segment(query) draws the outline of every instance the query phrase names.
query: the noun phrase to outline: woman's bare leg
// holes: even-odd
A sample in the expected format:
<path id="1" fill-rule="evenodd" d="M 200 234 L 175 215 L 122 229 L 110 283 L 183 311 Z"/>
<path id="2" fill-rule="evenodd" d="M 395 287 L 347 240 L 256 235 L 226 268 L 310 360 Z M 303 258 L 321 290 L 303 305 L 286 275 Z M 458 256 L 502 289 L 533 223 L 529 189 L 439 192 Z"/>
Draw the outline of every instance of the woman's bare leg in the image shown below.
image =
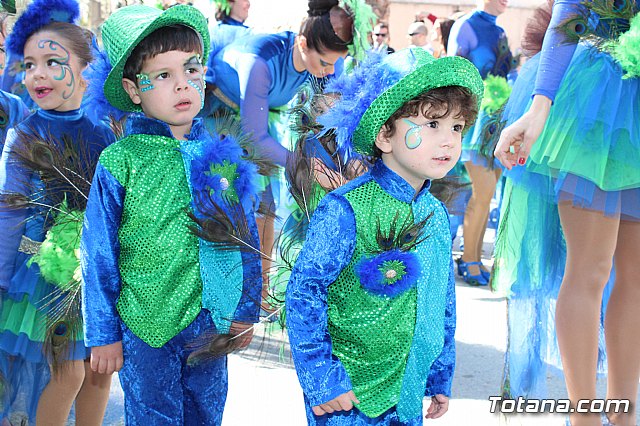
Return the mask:
<path id="1" fill-rule="evenodd" d="M 640 375 L 640 264 L 637 253 L 640 253 L 640 222 L 621 221 L 615 256 L 615 269 L 616 275 L 614 288 L 608 303 L 605 325 L 605 334 L 607 347 L 608 369 L 608 380 L 607 399 L 626 399 L 630 401 L 631 409 L 629 413 L 610 413 L 609 418 L 617 426 L 635 425 L 635 405 Z"/>
<path id="2" fill-rule="evenodd" d="M 467 262 L 475 262 L 481 260 L 483 238 L 486 228 L 489 212 L 490 203 L 494 193 L 499 173 L 482 166 L 476 165 L 469 161 L 464 164 L 470 177 L 472 186 L 472 195 L 467 205 L 464 217 L 464 225 L 463 229 L 464 239 L 464 251 L 462 255 L 462 261 Z M 469 265 L 468 270 L 470 275 L 479 275 L 480 271 L 478 265 Z"/>
<path id="3" fill-rule="evenodd" d="M 73 403 L 81 387 L 85 377 L 84 361 L 78 360 L 76 361 L 66 361 L 57 374 L 52 373 L 51 378 L 44 390 L 39 400 L 36 415 L 36 426 L 65 426 Z"/>
<path id="4" fill-rule="evenodd" d="M 559 210 L 567 246 L 566 268 L 556 306 L 556 328 L 568 394 L 573 404 L 582 399 L 596 399 L 596 374 L 601 302 L 603 290 L 611 272 L 613 257 L 616 247 L 620 220 L 606 217 L 601 213 L 578 208 L 569 203 L 560 203 Z M 571 415 L 572 426 L 595 426 L 601 424 L 599 414 L 576 414 Z"/>
<path id="5" fill-rule="evenodd" d="M 100 374 L 92 371 L 88 362 L 84 362 L 85 372 L 85 378 L 81 388 L 76 398 L 76 405 L 75 409 L 76 421 L 76 426 L 98 426 L 102 425 L 103 420 L 109 398 L 110 389 L 112 378 L 112 374 Z"/>

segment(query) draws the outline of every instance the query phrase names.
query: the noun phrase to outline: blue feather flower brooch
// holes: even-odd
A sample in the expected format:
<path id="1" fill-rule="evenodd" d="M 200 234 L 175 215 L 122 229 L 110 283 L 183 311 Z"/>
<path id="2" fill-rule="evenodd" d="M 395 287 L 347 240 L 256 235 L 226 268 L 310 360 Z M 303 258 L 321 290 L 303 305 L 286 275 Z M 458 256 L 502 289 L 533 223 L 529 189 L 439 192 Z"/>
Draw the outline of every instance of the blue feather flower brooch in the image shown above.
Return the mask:
<path id="1" fill-rule="evenodd" d="M 398 249 L 395 249 L 390 251 L 386 251 L 372 257 L 366 257 L 359 262 L 356 267 L 356 272 L 364 289 L 371 294 L 393 298 L 407 291 L 416 285 L 420 272 L 420 267 L 419 260 L 415 252 L 404 252 Z"/>
<path id="2" fill-rule="evenodd" d="M 416 285 L 421 273 L 420 261 L 415 251 L 416 246 L 426 240 L 430 236 L 425 234 L 425 226 L 431 218 L 433 213 L 418 223 L 414 223 L 411 214 L 401 221 L 398 211 L 386 231 L 379 221 L 377 227 L 375 248 L 371 250 L 369 255 L 365 255 L 355 266 L 355 273 L 365 291 L 373 295 L 392 298 L 399 296 Z"/>

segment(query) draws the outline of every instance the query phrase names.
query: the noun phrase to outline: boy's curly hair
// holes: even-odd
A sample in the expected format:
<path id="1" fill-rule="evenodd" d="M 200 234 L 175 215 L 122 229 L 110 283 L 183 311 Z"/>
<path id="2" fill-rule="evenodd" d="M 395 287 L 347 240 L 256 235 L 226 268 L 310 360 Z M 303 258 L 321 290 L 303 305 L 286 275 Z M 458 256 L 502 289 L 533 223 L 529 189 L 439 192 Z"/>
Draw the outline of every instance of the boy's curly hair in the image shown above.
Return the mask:
<path id="1" fill-rule="evenodd" d="M 414 116 L 421 114 L 434 119 L 442 118 L 452 113 L 457 113 L 457 116 L 465 119 L 465 130 L 471 126 L 477 117 L 478 111 L 477 99 L 469 90 L 460 86 L 448 86 L 434 89 L 427 91 L 405 103 L 402 107 L 392 114 L 379 131 L 387 138 L 395 136 L 396 128 L 395 124 L 398 119 Z M 374 158 L 380 158 L 382 153 L 377 146 L 374 146 Z"/>

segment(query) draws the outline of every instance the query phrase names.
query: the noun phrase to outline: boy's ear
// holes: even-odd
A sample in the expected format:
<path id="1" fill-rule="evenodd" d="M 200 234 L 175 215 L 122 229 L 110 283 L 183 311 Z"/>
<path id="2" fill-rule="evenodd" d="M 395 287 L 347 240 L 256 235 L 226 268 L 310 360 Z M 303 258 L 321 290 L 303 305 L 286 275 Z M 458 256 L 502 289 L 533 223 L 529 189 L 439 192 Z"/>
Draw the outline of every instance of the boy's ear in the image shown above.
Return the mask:
<path id="1" fill-rule="evenodd" d="M 382 153 L 387 154 L 391 153 L 392 151 L 392 147 L 391 143 L 388 138 L 384 136 L 384 133 L 382 128 L 376 137 L 375 144 L 375 146 L 379 148 Z"/>
<path id="2" fill-rule="evenodd" d="M 129 79 L 123 77 L 122 84 L 124 89 L 127 93 L 133 103 L 137 105 L 141 104 L 141 99 L 137 87 L 136 83 Z"/>

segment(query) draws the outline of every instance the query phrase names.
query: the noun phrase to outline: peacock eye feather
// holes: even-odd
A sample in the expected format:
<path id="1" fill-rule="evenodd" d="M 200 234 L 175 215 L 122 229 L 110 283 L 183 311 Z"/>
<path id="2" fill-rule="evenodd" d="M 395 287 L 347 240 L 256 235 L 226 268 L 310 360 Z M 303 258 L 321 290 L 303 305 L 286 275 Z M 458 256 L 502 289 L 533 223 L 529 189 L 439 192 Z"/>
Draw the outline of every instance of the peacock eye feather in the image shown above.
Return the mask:
<path id="1" fill-rule="evenodd" d="M 9 119 L 8 115 L 4 110 L 0 109 L 0 128 L 5 129 L 9 121 Z"/>

